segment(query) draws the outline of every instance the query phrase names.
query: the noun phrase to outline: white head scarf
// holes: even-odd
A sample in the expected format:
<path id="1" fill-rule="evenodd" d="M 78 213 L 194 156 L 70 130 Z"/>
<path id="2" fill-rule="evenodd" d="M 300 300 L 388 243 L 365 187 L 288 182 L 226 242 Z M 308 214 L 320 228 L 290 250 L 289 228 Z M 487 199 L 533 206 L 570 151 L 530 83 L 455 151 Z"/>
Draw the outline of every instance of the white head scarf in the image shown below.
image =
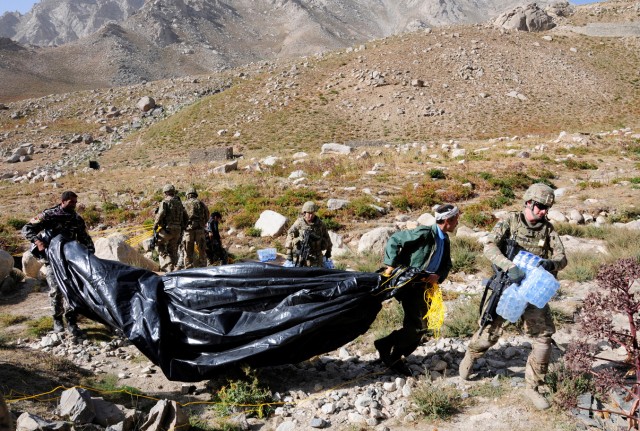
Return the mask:
<path id="1" fill-rule="evenodd" d="M 440 221 L 448 219 L 453 217 L 459 213 L 459 210 L 457 206 L 453 205 L 453 208 L 443 212 L 441 212 L 437 211 L 443 206 L 437 208 L 435 212 L 435 218 L 437 222 Z"/>

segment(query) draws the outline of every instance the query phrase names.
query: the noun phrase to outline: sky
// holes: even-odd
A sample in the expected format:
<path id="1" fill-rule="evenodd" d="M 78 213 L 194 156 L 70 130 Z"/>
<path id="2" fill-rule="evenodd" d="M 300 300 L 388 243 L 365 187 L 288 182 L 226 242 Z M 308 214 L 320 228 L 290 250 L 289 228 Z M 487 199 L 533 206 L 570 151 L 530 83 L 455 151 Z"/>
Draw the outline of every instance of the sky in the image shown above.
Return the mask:
<path id="1" fill-rule="evenodd" d="M 0 0 L 0 15 L 1 15 L 8 11 L 17 11 L 24 14 L 29 11 L 34 4 L 38 2 L 37 0 Z M 570 0 L 570 3 L 575 4 L 580 4 L 591 3 L 596 2 L 593 0 Z"/>

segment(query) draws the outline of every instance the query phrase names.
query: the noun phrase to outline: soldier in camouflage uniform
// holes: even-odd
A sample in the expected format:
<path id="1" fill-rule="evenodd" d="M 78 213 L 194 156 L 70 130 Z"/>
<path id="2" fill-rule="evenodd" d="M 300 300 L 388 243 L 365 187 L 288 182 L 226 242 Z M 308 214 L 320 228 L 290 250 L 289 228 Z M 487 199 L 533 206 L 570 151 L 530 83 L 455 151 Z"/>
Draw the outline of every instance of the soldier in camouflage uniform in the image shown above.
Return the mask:
<path id="1" fill-rule="evenodd" d="M 156 245 L 158 252 L 160 267 L 161 271 L 170 272 L 178 269 L 178 250 L 187 218 L 184 207 L 180 199 L 176 194 L 176 189 L 172 184 L 168 184 L 163 187 L 165 197 L 158 207 L 152 231 L 156 232 L 159 226 L 158 236 L 158 240 Z"/>
<path id="2" fill-rule="evenodd" d="M 554 191 L 545 184 L 538 183 L 531 185 L 524 195 L 525 207 L 523 211 L 510 213 L 506 219 L 497 223 L 493 229 L 483 252 L 489 260 L 507 274 L 512 282 L 518 283 L 524 279 L 525 273 L 506 257 L 506 241 L 511 237 L 517 244 L 516 255 L 519 250 L 525 250 L 542 258 L 538 265 L 555 275 L 568 264 L 563 245 L 552 225 L 546 218 L 548 210 L 554 203 Z M 523 315 L 526 333 L 533 338 L 533 346 L 525 368 L 526 394 L 540 411 L 549 407 L 548 400 L 537 390 L 543 385 L 549 362 L 552 339 L 555 329 L 548 304 L 541 309 L 529 304 Z M 464 380 L 468 379 L 475 360 L 480 357 L 497 342 L 502 332 L 503 319 L 499 316 L 481 333 L 476 331 L 469 344 L 468 349 L 459 367 L 459 374 Z"/>
<path id="3" fill-rule="evenodd" d="M 209 217 L 209 211 L 207 207 L 201 200 L 197 199 L 198 195 L 194 186 L 187 191 L 187 199 L 184 205 L 186 216 L 186 227 L 183 235 L 184 263 L 184 268 L 201 267 L 206 266 L 206 254 L 205 227 Z M 195 245 L 198 249 L 198 255 L 195 260 Z"/>
<path id="4" fill-rule="evenodd" d="M 304 204 L 302 208 L 302 216 L 297 219 L 288 231 L 285 243 L 285 248 L 287 251 L 287 260 L 293 262 L 294 258 L 294 254 L 299 254 L 303 239 L 307 230 L 311 230 L 310 247 L 310 251 L 307 261 L 297 266 L 312 266 L 323 267 L 323 249 L 325 259 L 330 259 L 331 255 L 332 245 L 326 226 L 316 215 L 318 208 L 314 202 L 309 201 Z"/>
<path id="5" fill-rule="evenodd" d="M 48 245 L 48 241 L 60 234 L 67 238 L 78 241 L 86 247 L 91 254 L 95 252 L 94 244 L 86 229 L 86 224 L 80 215 L 76 213 L 77 195 L 71 191 L 67 191 L 61 194 L 61 203 L 44 211 L 34 218 L 22 228 L 22 235 L 34 244 L 33 254 L 42 256 L 45 262 L 46 277 L 49 287 L 53 316 L 54 332 L 60 332 L 64 331 L 63 316 L 66 321 L 68 330 L 74 338 L 83 335 L 76 322 L 76 313 L 70 309 L 56 281 L 44 250 Z"/>

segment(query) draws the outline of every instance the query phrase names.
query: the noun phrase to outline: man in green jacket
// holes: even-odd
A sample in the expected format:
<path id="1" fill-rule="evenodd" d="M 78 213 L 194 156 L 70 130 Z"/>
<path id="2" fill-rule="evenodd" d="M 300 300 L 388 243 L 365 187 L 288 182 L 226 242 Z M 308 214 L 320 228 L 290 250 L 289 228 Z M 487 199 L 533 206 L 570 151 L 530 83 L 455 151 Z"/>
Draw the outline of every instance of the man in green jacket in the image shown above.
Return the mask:
<path id="1" fill-rule="evenodd" d="M 437 207 L 435 212 L 436 224 L 431 226 L 421 226 L 415 229 L 396 232 L 389 239 L 385 248 L 384 263 L 387 267 L 382 276 L 391 277 L 396 267 L 415 267 L 428 274 L 419 281 L 400 288 L 395 298 L 401 302 L 404 312 L 403 326 L 383 338 L 376 340 L 374 344 L 379 353 L 381 360 L 394 371 L 407 376 L 413 375 L 402 359 L 412 353 L 418 346 L 424 332 L 425 322 L 423 318 L 428 310 L 424 297 L 425 287 L 445 280 L 452 266 L 448 233 L 453 232 L 457 226 L 460 214 L 459 209 L 450 203 Z"/>

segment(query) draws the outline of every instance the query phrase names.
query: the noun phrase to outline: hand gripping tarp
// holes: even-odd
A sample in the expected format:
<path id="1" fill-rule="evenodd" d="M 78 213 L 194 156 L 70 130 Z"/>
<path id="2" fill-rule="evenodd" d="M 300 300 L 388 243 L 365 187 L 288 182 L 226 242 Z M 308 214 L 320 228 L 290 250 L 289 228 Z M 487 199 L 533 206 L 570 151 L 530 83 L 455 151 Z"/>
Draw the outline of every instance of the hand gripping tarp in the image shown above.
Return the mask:
<path id="1" fill-rule="evenodd" d="M 71 307 L 81 314 L 121 331 L 137 348 L 162 369 L 168 379 L 180 381 L 197 381 L 218 376 L 228 366 L 245 364 L 257 367 L 300 362 L 316 355 L 334 350 L 367 331 L 388 295 L 380 289 L 379 274 L 311 268 L 288 268 L 256 262 L 177 271 L 161 277 L 150 271 L 95 257 L 83 245 L 57 236 L 50 244 L 47 254 L 56 278 Z"/>

